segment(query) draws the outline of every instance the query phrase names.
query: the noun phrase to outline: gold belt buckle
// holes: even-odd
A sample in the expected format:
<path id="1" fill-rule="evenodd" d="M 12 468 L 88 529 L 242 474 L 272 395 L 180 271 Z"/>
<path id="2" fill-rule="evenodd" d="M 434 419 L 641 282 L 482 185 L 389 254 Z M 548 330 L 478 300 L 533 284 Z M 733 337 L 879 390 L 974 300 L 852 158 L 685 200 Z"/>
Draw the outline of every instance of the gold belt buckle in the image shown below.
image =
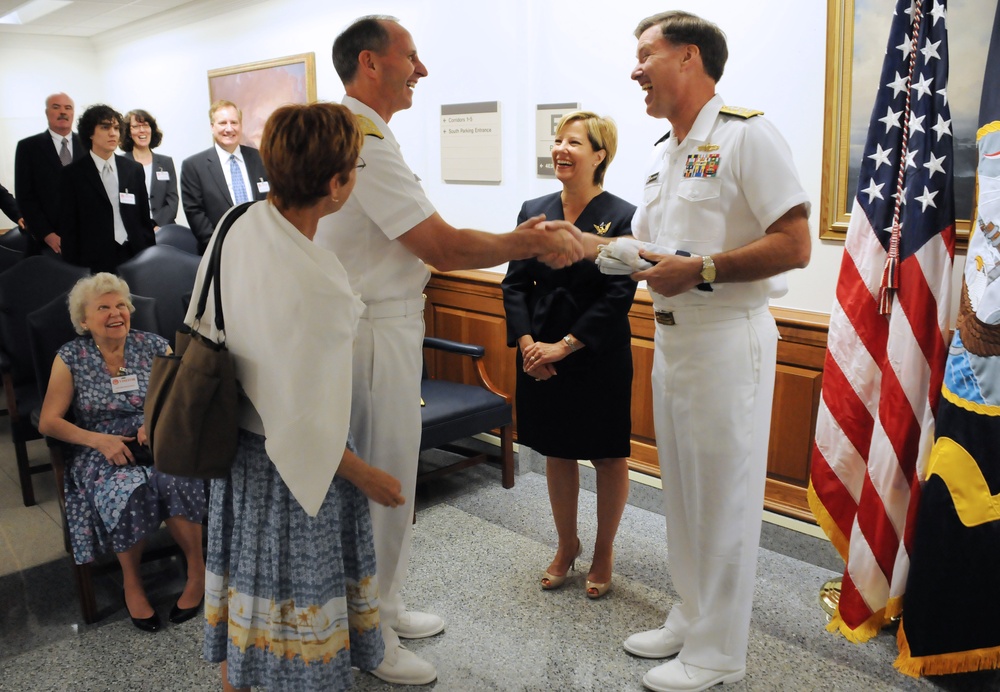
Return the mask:
<path id="1" fill-rule="evenodd" d="M 657 323 L 669 326 L 675 325 L 676 323 L 672 312 L 657 311 L 655 314 L 655 318 Z"/>

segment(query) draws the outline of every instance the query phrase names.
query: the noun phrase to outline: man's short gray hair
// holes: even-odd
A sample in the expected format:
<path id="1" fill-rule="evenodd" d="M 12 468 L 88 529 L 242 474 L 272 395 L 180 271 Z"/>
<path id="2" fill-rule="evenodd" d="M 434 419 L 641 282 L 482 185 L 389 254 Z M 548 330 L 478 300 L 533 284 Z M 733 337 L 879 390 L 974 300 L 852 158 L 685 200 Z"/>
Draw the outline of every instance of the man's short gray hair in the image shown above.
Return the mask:
<path id="1" fill-rule="evenodd" d="M 358 64 L 358 57 L 362 51 L 370 50 L 381 55 L 387 48 L 390 42 L 390 35 L 383 22 L 399 22 L 397 18 L 387 15 L 369 15 L 357 19 L 335 38 L 332 49 L 332 59 L 334 67 L 345 86 L 351 83 L 357 74 Z"/>

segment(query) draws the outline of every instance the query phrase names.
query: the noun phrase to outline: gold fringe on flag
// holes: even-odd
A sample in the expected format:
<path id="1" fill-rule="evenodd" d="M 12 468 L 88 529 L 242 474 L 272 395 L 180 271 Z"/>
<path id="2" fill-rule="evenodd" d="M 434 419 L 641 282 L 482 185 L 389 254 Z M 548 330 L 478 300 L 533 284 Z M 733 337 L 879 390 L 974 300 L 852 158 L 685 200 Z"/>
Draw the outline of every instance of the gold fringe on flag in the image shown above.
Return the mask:
<path id="1" fill-rule="evenodd" d="M 898 657 L 894 662 L 894 667 L 902 673 L 915 678 L 922 676 L 973 672 L 1000 668 L 1000 647 L 984 648 L 952 653 L 927 656 L 912 656 L 902 623 L 897 632 L 897 644 L 900 652 Z"/>

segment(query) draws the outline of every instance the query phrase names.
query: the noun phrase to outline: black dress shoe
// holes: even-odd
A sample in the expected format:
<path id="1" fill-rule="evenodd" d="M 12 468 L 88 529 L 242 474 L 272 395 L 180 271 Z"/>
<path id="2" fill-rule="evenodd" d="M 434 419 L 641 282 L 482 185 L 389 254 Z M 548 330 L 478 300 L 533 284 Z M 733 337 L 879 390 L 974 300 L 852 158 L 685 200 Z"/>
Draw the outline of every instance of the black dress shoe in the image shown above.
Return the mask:
<path id="1" fill-rule="evenodd" d="M 131 621 L 136 628 L 147 632 L 154 632 L 159 631 L 162 627 L 162 623 L 158 614 L 155 612 L 151 617 L 142 619 L 130 616 Z"/>
<path id="2" fill-rule="evenodd" d="M 162 623 L 158 613 L 154 610 L 153 616 L 146 618 L 137 618 L 132 616 L 128 609 L 127 603 L 123 591 L 122 600 L 125 604 L 126 610 L 134 626 L 138 629 L 147 632 L 155 632 L 162 629 Z"/>
<path id="3" fill-rule="evenodd" d="M 125 606 L 125 611 L 128 615 L 136 629 L 142 630 L 144 632 L 157 632 L 163 629 L 163 624 L 160 620 L 160 615 L 153 608 L 153 614 L 147 618 L 134 618 L 128 609 L 128 601 L 125 600 L 125 592 L 123 589 L 122 594 L 122 602 Z"/>
<path id="4" fill-rule="evenodd" d="M 187 608 L 181 608 L 176 602 L 168 615 L 168 620 L 174 624 L 180 624 L 193 618 L 200 610 L 204 600 L 203 596 L 200 602 L 193 607 Z"/>

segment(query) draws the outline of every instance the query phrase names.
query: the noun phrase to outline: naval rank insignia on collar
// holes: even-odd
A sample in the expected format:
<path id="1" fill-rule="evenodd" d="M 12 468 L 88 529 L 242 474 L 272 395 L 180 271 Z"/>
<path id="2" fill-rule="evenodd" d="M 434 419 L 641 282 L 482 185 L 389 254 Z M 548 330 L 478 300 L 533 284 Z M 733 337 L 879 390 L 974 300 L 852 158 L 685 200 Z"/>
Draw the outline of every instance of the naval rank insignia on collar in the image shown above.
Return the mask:
<path id="1" fill-rule="evenodd" d="M 594 224 L 594 228 L 597 234 L 603 236 L 607 234 L 610 229 L 610 222 L 606 222 L 602 224 Z"/>
<path id="2" fill-rule="evenodd" d="M 724 106 L 720 109 L 720 113 L 733 116 L 739 117 L 744 119 L 748 119 L 756 116 L 763 115 L 763 111 L 755 110 L 742 107 L 732 106 Z"/>
<path id="3" fill-rule="evenodd" d="M 384 136 L 381 132 L 376 124 L 369 118 L 361 114 L 357 114 L 356 117 L 362 133 L 366 136 L 373 136 L 384 140 Z"/>

